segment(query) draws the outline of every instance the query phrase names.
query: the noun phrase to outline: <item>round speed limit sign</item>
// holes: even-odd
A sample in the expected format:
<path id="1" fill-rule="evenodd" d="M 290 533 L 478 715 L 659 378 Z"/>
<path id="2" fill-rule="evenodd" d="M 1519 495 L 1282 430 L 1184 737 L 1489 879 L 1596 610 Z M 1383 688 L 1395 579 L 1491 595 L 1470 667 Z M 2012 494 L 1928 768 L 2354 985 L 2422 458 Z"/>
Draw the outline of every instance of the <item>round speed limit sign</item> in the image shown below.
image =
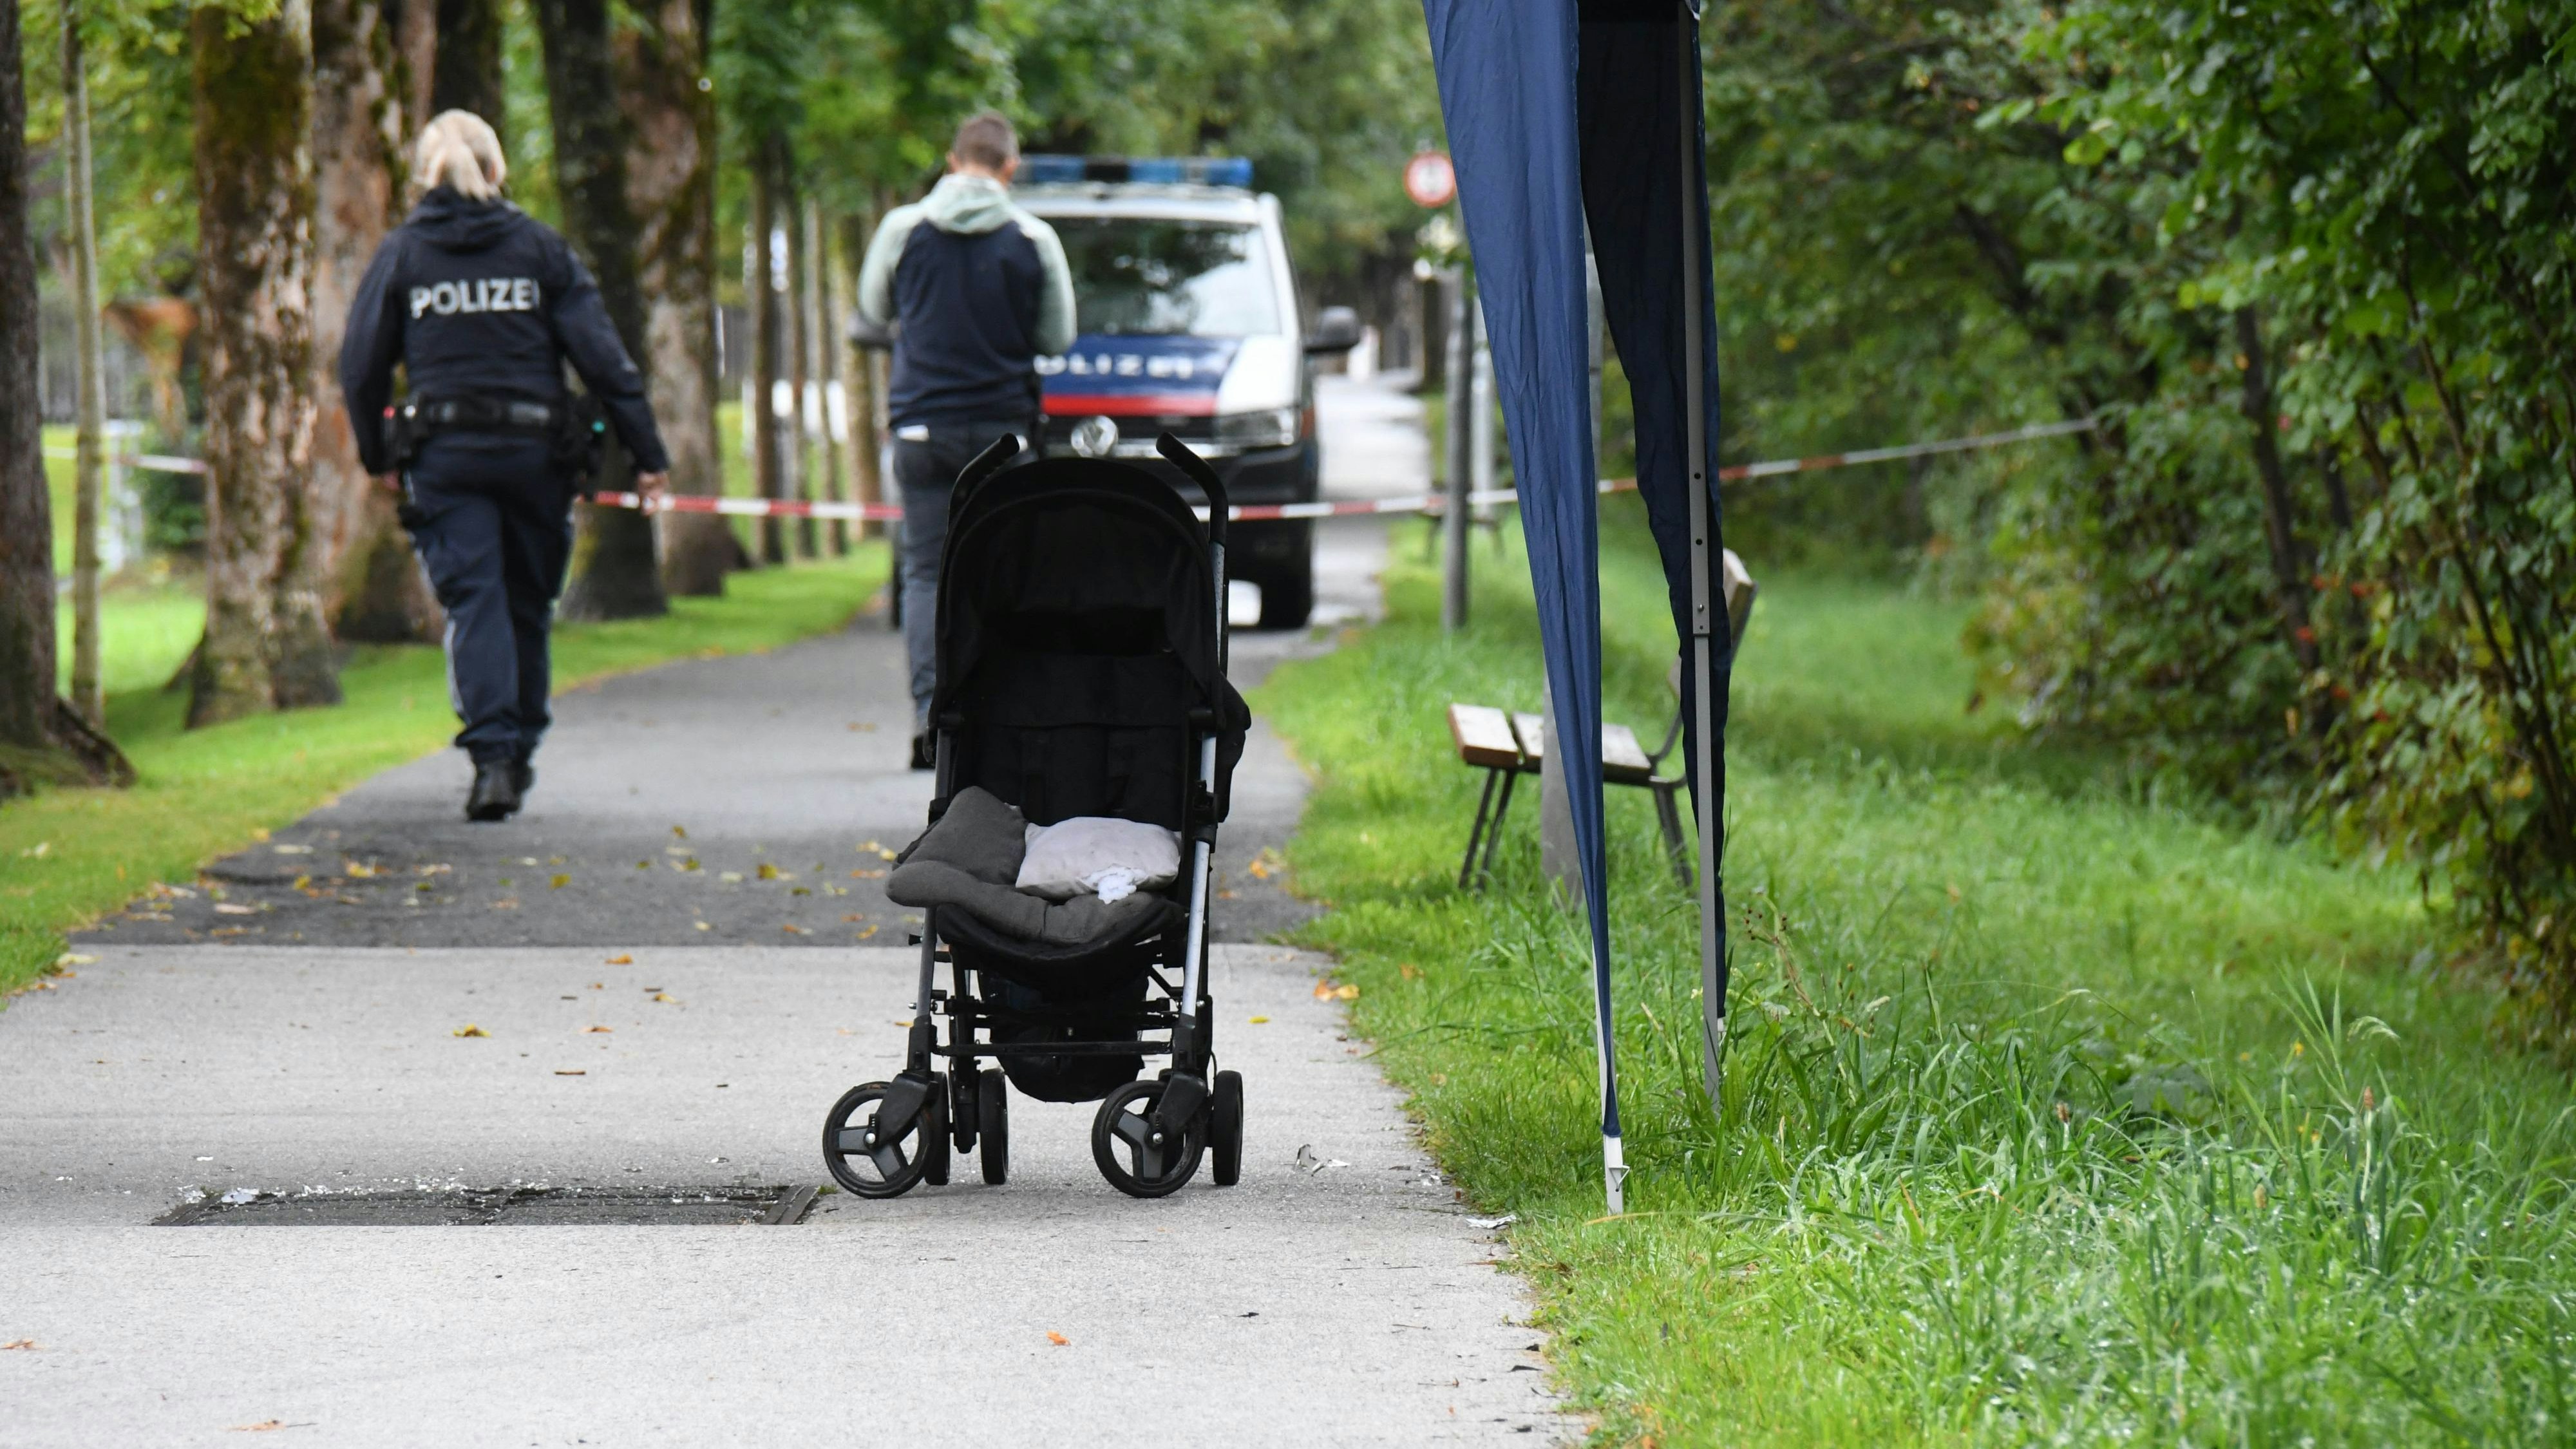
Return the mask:
<path id="1" fill-rule="evenodd" d="M 1455 172 L 1449 157 L 1442 151 L 1425 150 L 1412 157 L 1405 168 L 1404 183 L 1407 194 L 1417 204 L 1427 209 L 1446 206 L 1456 195 Z"/>

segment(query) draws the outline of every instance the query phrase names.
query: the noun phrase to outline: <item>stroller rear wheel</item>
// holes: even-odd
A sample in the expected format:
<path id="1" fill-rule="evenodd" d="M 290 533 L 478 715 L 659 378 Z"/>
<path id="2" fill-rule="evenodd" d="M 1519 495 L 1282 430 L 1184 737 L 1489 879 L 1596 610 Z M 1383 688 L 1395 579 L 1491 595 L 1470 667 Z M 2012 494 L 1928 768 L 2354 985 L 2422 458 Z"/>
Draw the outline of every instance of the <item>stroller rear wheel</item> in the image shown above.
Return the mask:
<path id="1" fill-rule="evenodd" d="M 1138 1198 L 1164 1197 L 1180 1188 L 1195 1174 L 1206 1147 L 1203 1122 L 1193 1119 L 1174 1139 L 1156 1126 L 1152 1114 L 1167 1086 L 1162 1080 L 1140 1080 L 1119 1088 L 1103 1100 L 1092 1127 L 1092 1145 L 1096 1163 L 1104 1178 L 1121 1191 Z"/>
<path id="2" fill-rule="evenodd" d="M 1213 1080 L 1210 1107 L 1209 1139 L 1212 1179 L 1215 1185 L 1225 1187 L 1236 1185 L 1240 1178 L 1243 1119 L 1243 1087 L 1240 1072 L 1220 1071 Z"/>
<path id="3" fill-rule="evenodd" d="M 924 1180 L 933 1143 L 945 1152 L 944 1124 L 935 1119 L 934 1110 L 940 1099 L 935 1093 L 909 1124 L 881 1131 L 878 1109 L 890 1087 L 882 1080 L 853 1087 L 836 1102 L 827 1117 L 823 1140 L 825 1164 L 837 1185 L 857 1196 L 892 1199 Z"/>
<path id="4" fill-rule="evenodd" d="M 1008 1086 L 1004 1073 L 997 1067 L 982 1071 L 978 1095 L 980 1152 L 983 1178 L 988 1185 L 1004 1185 L 1008 1174 Z"/>

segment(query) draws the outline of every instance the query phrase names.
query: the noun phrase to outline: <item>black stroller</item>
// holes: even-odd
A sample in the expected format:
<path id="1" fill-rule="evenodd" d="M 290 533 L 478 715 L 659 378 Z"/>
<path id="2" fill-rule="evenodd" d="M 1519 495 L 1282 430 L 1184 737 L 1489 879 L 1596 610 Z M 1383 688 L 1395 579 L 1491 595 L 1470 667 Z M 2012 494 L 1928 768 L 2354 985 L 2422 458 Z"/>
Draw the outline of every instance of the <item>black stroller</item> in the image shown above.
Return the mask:
<path id="1" fill-rule="evenodd" d="M 1240 1074 L 1214 1071 L 1207 975 L 1211 857 L 1250 712 L 1226 678 L 1225 490 L 1211 468 L 1168 434 L 1159 452 L 1206 496 L 1211 518 L 1202 526 L 1184 496 L 1148 466 L 1098 459 L 1049 459 L 1002 471 L 1018 442 L 1005 437 L 964 471 L 953 497 L 939 593 L 932 827 L 900 857 L 891 888 L 939 875 L 956 889 L 924 907 L 918 989 L 903 1071 L 850 1089 L 832 1107 L 822 1138 L 827 1169 L 846 1191 L 885 1198 L 949 1179 L 951 1151 L 979 1150 L 985 1181 L 1000 1185 L 1008 1174 L 1008 1087 L 1051 1102 L 1097 1101 L 1092 1150 L 1102 1176 L 1129 1195 L 1158 1198 L 1186 1184 L 1210 1155 L 1217 1186 L 1239 1180 L 1243 1105 Z M 1056 908 L 1010 890 L 1021 828 L 1098 815 L 1158 825 L 1179 835 L 1178 879 L 1105 908 L 1098 897 Z M 1148 1077 L 1144 1058 L 1168 1055 L 1169 1067 Z M 934 987 L 940 963 L 950 966 L 949 990 Z"/>

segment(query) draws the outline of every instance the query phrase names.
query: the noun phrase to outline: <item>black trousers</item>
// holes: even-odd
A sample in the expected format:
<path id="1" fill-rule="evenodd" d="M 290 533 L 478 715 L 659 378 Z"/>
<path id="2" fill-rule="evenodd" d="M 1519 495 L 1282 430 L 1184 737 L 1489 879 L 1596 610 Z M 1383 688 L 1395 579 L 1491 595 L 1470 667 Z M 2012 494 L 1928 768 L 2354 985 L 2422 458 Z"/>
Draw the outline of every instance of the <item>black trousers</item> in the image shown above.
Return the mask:
<path id="1" fill-rule="evenodd" d="M 451 703 L 463 725 L 454 742 L 479 764 L 530 759 L 550 722 L 549 633 L 554 603 L 563 585 L 571 547 L 570 489 L 555 472 L 543 439 L 448 433 L 427 440 L 405 477 L 406 519 L 415 548 L 447 617 L 445 642 Z"/>

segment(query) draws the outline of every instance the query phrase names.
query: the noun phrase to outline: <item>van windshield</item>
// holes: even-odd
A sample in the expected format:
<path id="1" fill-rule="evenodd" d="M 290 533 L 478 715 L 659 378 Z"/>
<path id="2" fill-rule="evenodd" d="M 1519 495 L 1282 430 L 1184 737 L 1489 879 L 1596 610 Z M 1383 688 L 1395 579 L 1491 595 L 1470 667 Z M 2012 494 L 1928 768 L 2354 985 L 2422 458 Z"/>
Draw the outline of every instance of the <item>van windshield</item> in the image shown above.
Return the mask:
<path id="1" fill-rule="evenodd" d="M 1064 245 L 1076 295 L 1078 330 L 1083 334 L 1236 337 L 1282 332 L 1266 241 L 1257 226 L 1125 217 L 1049 217 Z"/>

